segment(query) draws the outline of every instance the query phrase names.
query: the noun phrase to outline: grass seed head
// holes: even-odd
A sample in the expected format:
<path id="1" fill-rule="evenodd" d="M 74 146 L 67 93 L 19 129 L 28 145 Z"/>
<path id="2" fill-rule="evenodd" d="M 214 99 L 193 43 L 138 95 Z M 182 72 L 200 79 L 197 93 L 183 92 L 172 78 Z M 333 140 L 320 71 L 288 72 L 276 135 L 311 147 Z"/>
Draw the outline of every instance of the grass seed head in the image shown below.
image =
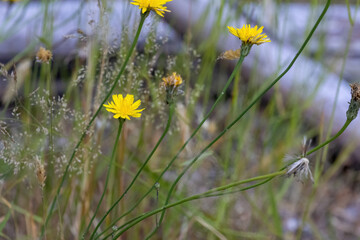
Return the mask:
<path id="1" fill-rule="evenodd" d="M 42 189 L 43 189 L 45 185 L 46 175 L 45 169 L 43 164 L 39 161 L 41 160 L 37 160 L 36 163 L 36 173 L 39 184 Z"/>

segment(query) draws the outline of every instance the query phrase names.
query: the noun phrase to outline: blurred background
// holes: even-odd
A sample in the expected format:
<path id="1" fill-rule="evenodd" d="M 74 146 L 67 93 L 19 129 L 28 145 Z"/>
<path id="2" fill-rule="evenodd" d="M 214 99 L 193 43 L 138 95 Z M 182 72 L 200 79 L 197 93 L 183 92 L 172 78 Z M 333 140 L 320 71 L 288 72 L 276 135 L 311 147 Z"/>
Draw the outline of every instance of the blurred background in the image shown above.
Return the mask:
<path id="1" fill-rule="evenodd" d="M 106 1 L 14 1 L 0 2 L 0 239 L 37 239 L 45 212 L 52 200 L 69 157 L 85 126 L 105 95 L 118 71 L 134 36 L 140 16 L 139 9 L 126 0 Z M 120 141 L 116 159 L 116 166 L 111 176 L 110 189 L 99 213 L 99 218 L 124 190 L 162 133 L 167 119 L 167 107 L 160 84 L 161 78 L 175 71 L 183 77 L 182 95 L 177 98 L 176 115 L 169 134 L 132 190 L 110 217 L 114 219 L 129 208 L 154 184 L 154 180 L 190 135 L 219 94 L 237 62 L 218 58 L 223 51 L 239 49 L 241 41 L 228 32 L 227 26 L 241 27 L 245 24 L 262 26 L 272 42 L 253 47 L 240 72 L 227 92 L 225 98 L 160 183 L 159 200 L 153 192 L 128 219 L 161 206 L 172 182 L 186 165 L 246 107 L 256 94 L 278 76 L 290 63 L 323 10 L 326 1 L 226 0 L 174 0 L 166 4 L 171 12 L 166 13 L 164 19 L 153 13 L 147 18 L 136 49 L 114 93 L 130 93 L 141 99 L 146 110 L 141 118 L 127 122 Z M 276 171 L 282 167 L 284 155 L 300 155 L 303 136 L 310 139 L 313 147 L 324 141 L 337 132 L 345 122 L 350 94 L 349 84 L 360 81 L 360 40 L 359 0 L 333 1 L 328 11 L 305 49 L 292 68 L 251 111 L 208 151 L 203 156 L 179 184 L 173 201 L 228 183 Z M 356 118 L 343 135 L 326 147 L 309 157 L 316 184 L 281 177 L 250 191 L 200 200 L 179 206 L 168 211 L 161 229 L 153 239 L 360 239 L 360 121 Z M 91 137 L 81 147 L 71 168 L 71 175 L 64 186 L 57 210 L 49 226 L 48 239 L 79 239 L 91 217 L 102 192 L 108 163 L 115 136 L 116 123 L 103 110 L 90 132 Z M 155 225 L 155 217 L 146 220 L 127 232 L 122 239 L 143 239 Z M 36 54 L 41 46 L 52 51 L 52 59 L 48 65 L 36 60 Z M 45 166 L 47 179 L 43 188 L 38 183 L 39 164 Z"/>

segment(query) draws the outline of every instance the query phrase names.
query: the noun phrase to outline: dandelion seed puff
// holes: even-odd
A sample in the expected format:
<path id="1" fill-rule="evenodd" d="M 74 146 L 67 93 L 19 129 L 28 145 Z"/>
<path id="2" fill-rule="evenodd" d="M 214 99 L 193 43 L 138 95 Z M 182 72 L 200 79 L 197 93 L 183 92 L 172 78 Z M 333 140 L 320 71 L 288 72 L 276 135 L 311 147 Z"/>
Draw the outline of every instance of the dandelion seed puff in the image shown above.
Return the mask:
<path id="1" fill-rule="evenodd" d="M 309 160 L 306 158 L 304 157 L 302 158 L 288 166 L 287 169 L 286 175 L 289 177 L 293 176 L 293 177 L 302 182 L 304 182 L 305 179 L 310 178 L 310 179 L 313 183 L 314 181 L 309 165 Z"/>

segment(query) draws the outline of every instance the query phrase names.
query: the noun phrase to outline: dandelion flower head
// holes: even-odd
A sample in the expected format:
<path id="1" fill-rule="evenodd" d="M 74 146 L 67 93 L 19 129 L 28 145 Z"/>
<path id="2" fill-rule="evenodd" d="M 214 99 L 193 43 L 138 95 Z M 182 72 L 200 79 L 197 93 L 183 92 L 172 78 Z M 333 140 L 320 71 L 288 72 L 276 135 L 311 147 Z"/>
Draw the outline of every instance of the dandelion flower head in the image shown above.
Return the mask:
<path id="1" fill-rule="evenodd" d="M 136 100 L 138 101 L 134 102 L 134 96 L 130 94 L 126 94 L 125 98 L 120 94 L 116 95 L 116 94 L 112 96 L 113 101 L 109 102 L 108 103 L 103 105 L 106 109 L 109 112 L 114 113 L 114 118 L 121 118 L 130 120 L 130 117 L 138 118 L 141 116 L 141 112 L 145 109 L 137 109 L 140 105 L 141 104 L 141 100 Z"/>
<path id="2" fill-rule="evenodd" d="M 248 25 L 243 25 L 243 27 L 241 28 L 236 28 L 228 26 L 228 28 L 229 32 L 240 39 L 243 43 L 248 44 L 254 44 L 259 45 L 263 43 L 271 42 L 271 41 L 266 34 L 262 34 L 263 26 L 259 28 L 258 27 L 257 25 L 252 28 L 249 23 Z"/>
<path id="3" fill-rule="evenodd" d="M 182 84 L 183 81 L 182 80 L 181 76 L 175 72 L 173 72 L 173 74 L 167 77 L 162 78 L 163 82 L 164 85 L 168 87 L 176 87 Z"/>
<path id="4" fill-rule="evenodd" d="M 139 7 L 142 11 L 142 15 L 143 14 L 152 10 L 162 17 L 164 17 L 164 12 L 170 12 L 170 10 L 168 10 L 166 6 L 162 6 L 169 2 L 173 0 L 133 0 L 133 2 L 131 2 L 131 4 L 139 6 Z"/>

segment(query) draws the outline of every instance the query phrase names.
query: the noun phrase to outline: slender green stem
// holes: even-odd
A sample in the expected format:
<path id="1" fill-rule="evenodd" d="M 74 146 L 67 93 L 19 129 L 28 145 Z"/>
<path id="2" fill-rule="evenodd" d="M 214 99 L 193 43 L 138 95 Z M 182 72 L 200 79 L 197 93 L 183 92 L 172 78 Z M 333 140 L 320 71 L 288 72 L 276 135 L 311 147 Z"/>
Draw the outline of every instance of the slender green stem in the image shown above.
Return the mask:
<path id="1" fill-rule="evenodd" d="M 264 184 L 270 181 L 277 176 L 282 175 L 286 173 L 285 167 L 278 172 L 272 174 L 260 176 L 233 183 L 221 187 L 215 188 L 201 194 L 195 195 L 190 197 L 168 205 L 168 204 L 161 208 L 164 210 L 156 209 L 154 213 L 150 212 L 147 214 L 152 214 L 149 216 L 145 214 L 139 217 L 133 219 L 122 225 L 118 230 L 118 231 L 125 227 L 126 225 L 131 224 L 115 236 L 118 237 L 123 233 L 136 224 L 144 219 L 160 212 L 164 212 L 168 208 L 181 204 L 185 202 L 194 200 L 206 197 L 210 197 L 221 196 L 226 194 L 230 194 L 254 188 Z M 349 125 L 353 121 L 348 119 L 338 133 L 331 138 L 325 142 L 319 145 L 310 151 L 309 150 L 308 155 L 318 150 L 331 142 L 341 135 Z M 261 179 L 266 179 L 259 183 L 255 184 L 251 186 L 236 190 L 223 192 L 225 190 L 238 186 L 238 185 L 254 181 L 263 180 Z M 106 239 L 110 234 L 104 238 Z"/>
<path id="2" fill-rule="evenodd" d="M 203 198 L 208 197 L 216 196 L 216 193 L 220 195 L 222 191 L 239 186 L 240 185 L 248 183 L 265 179 L 266 180 L 257 184 L 240 189 L 235 192 L 248 190 L 258 186 L 267 182 L 277 176 L 283 175 L 287 172 L 284 170 L 280 171 L 269 174 L 243 180 L 223 186 L 208 190 L 208 191 L 188 197 L 171 204 L 168 204 L 162 207 L 141 215 L 130 220 L 124 224 L 118 229 L 111 234 L 107 235 L 104 239 L 105 239 L 113 235 L 115 232 L 120 231 L 114 238 L 115 239 L 119 237 L 126 231 L 138 223 L 147 218 L 162 211 L 176 206 L 187 202 Z"/>
<path id="3" fill-rule="evenodd" d="M 286 165 L 278 172 L 272 174 L 260 176 L 229 184 L 228 185 L 212 189 L 199 195 L 201 196 L 196 195 L 183 200 L 191 199 L 187 201 L 189 201 L 197 199 L 206 197 L 210 197 L 221 196 L 226 194 L 230 194 L 254 188 L 264 184 L 270 181 L 278 175 L 282 175 L 286 173 Z M 307 153 L 307 155 L 311 154 L 328 144 L 334 140 L 342 134 L 351 122 L 353 120 L 347 120 L 343 127 L 339 130 L 340 131 L 331 138 L 325 142 L 319 145 Z M 265 177 L 265 180 L 259 183 L 243 188 L 230 191 L 223 192 L 223 191 L 237 186 L 241 184 L 264 179 Z M 141 221 L 137 221 L 138 220 L 145 215 L 141 216 L 133 219 L 122 225 L 117 231 L 119 231 L 127 225 L 135 221 L 136 223 L 128 227 L 120 232 L 117 237 L 137 223 Z M 170 205 L 166 205 L 161 209 L 165 210 L 171 207 Z M 156 209 L 152 215 L 159 213 L 162 210 Z M 181 200 L 173 204 L 178 205 L 185 202 Z M 105 239 L 114 233 L 108 235 L 103 239 Z"/>
<path id="4" fill-rule="evenodd" d="M 50 207 L 47 217 L 41 231 L 40 239 L 42 239 L 49 220 L 51 217 L 57 200 L 60 194 L 60 191 L 68 174 L 70 166 L 76 154 L 76 153 L 85 137 L 87 133 L 95 119 L 98 115 L 103 106 L 103 105 L 110 96 L 115 88 L 120 78 L 125 70 L 127 64 L 134 50 L 136 45 L 142 28 L 147 15 L 141 15 L 140 23 L 139 24 L 135 37 L 127 55 L 124 61 L 120 71 L 116 77 L 112 86 L 104 99 L 89 122 L 75 147 L 73 152 L 66 166 L 63 176 L 59 185 L 55 196 Z"/>
<path id="5" fill-rule="evenodd" d="M 112 228 L 115 224 L 117 222 L 121 219 L 126 216 L 134 210 L 142 201 L 155 187 L 154 186 L 156 185 L 153 185 L 146 194 L 143 195 L 129 210 L 121 215 L 110 224 L 109 227 L 105 228 L 101 233 L 96 236 L 96 239 L 102 235 L 106 233 L 105 232 Z"/>
<path id="6" fill-rule="evenodd" d="M 219 138 L 239 120 L 256 104 L 258 100 L 282 78 L 291 68 L 299 56 L 300 55 L 311 38 L 316 29 L 323 18 L 329 7 L 332 0 L 328 0 L 324 8 L 317 21 L 297 53 L 286 69 L 271 83 L 268 87 L 255 97 L 255 98 L 247 108 L 239 115 L 237 119 L 230 124 L 219 136 Z M 203 120 L 197 128 L 190 137 L 181 148 L 176 155 L 170 162 L 168 165 L 160 175 L 156 181 L 157 182 L 169 168 L 188 143 L 197 132 L 201 126 L 204 121 Z M 129 211 L 122 215 L 119 219 L 125 216 L 138 206 L 143 199 L 154 189 L 154 185 Z M 240 62 L 242 63 L 243 59 L 239 59 L 238 63 L 233 72 L 228 81 L 229 84 L 226 84 L 226 86 L 230 85 L 229 81 L 232 80 L 233 75 L 237 71 L 235 69 L 241 65 Z M 209 113 L 205 116 L 204 120 L 208 117 L 214 108 L 214 106 L 218 102 L 216 101 Z M 224 92 L 222 90 L 222 95 Z M 219 99 L 221 95 L 220 94 Z"/>
<path id="7" fill-rule="evenodd" d="M 307 155 L 309 155 L 320 149 L 336 139 L 338 137 L 344 132 L 351 122 L 353 120 L 348 119 L 347 120 L 341 129 L 332 137 L 323 143 L 314 148 L 307 152 Z"/>
<path id="8" fill-rule="evenodd" d="M 351 25 L 348 34 L 346 44 L 344 51 L 343 60 L 341 66 L 341 68 L 338 81 L 336 88 L 336 92 L 333 105 L 332 108 L 329 125 L 327 128 L 327 133 L 325 139 L 327 139 L 331 137 L 333 127 L 334 119 L 336 111 L 336 103 L 338 102 L 341 84 L 343 79 L 346 64 L 348 56 L 354 28 L 354 25 Z M 324 149 L 324 154 L 322 155 L 322 159 L 318 161 L 317 160 L 315 164 L 314 175 L 315 183 L 317 186 L 317 182 L 318 178 L 324 167 L 324 163 L 323 159 L 327 159 L 327 149 L 328 148 Z"/>
<path id="9" fill-rule="evenodd" d="M 50 118 L 50 124 L 49 143 L 49 157 L 48 161 L 51 162 L 54 154 L 53 132 L 53 107 L 52 94 L 52 90 L 51 83 L 52 85 L 51 66 L 51 62 L 47 64 L 46 65 L 46 76 L 47 86 L 49 97 Z M 44 66 L 44 63 L 43 64 Z"/>
<path id="10" fill-rule="evenodd" d="M 209 111 L 200 123 L 180 149 L 170 162 L 168 164 L 165 169 L 164 169 L 156 180 L 155 183 L 159 181 L 168 169 L 169 169 L 180 154 L 185 148 L 190 141 L 196 134 L 204 123 L 208 118 L 222 98 L 230 85 L 236 74 L 240 68 L 244 58 L 245 57 L 241 56 L 236 65 L 232 73 L 220 94 L 214 103 Z M 144 194 L 144 196 L 128 211 L 119 218 L 116 220 L 118 220 L 130 213 L 130 212 L 136 208 L 140 202 L 154 189 L 154 185 L 152 188 L 150 188 L 148 192 Z M 111 207 L 112 210 L 116 205 L 118 201 L 116 201 Z"/>
<path id="11" fill-rule="evenodd" d="M 349 21 L 351 25 L 354 25 L 354 21 L 351 15 L 351 12 L 349 0 L 346 0 L 347 9 Z"/>
<path id="12" fill-rule="evenodd" d="M 344 124 L 342 128 L 332 137 L 323 143 L 312 149 L 305 154 L 308 155 L 309 155 L 315 152 L 328 144 L 333 141 L 343 133 L 352 121 L 353 120 L 348 119 L 347 120 Z M 296 158 L 292 161 L 286 164 L 281 170 L 283 170 L 287 168 L 295 162 L 299 160 L 302 157 L 297 157 L 299 158 Z"/>
<path id="13" fill-rule="evenodd" d="M 245 188 L 237 189 L 230 191 L 219 192 L 211 193 L 204 196 L 207 197 L 212 197 L 221 196 L 229 194 L 231 194 L 247 190 L 254 188 L 255 188 L 266 183 L 270 181 L 277 176 L 272 176 L 263 181 Z"/>
<path id="14" fill-rule="evenodd" d="M 101 219 L 97 225 L 90 238 L 91 239 L 93 239 L 95 235 L 97 230 L 108 215 L 113 209 L 123 198 L 127 193 L 133 185 L 138 177 L 149 161 L 150 160 L 162 141 L 167 133 L 170 127 L 175 108 L 174 103 L 170 103 L 169 108 L 169 114 L 167 124 L 165 128 L 163 133 L 153 149 L 134 177 L 129 185 L 124 192 L 120 197 L 111 207 Z M 110 227 L 118 221 L 118 219 L 116 219 L 111 225 L 110 223 Z"/>
<path id="15" fill-rule="evenodd" d="M 276 172 L 264 175 L 258 176 L 251 178 L 243 180 L 228 184 L 224 186 L 217 187 L 209 190 L 201 194 L 196 195 L 194 196 L 199 196 L 208 195 L 217 192 L 223 191 L 243 184 L 261 180 L 275 177 L 280 175 L 284 175 L 286 172 L 286 170 L 282 170 Z M 250 188 L 245 188 L 243 189 L 247 190 Z M 250 187 L 253 188 L 253 187 L 254 186 Z M 257 184 L 256 186 L 258 186 Z"/>
<path id="16" fill-rule="evenodd" d="M 297 232 L 297 236 L 296 239 L 300 239 L 302 234 L 302 230 L 304 226 L 306 219 L 307 218 L 310 206 L 314 199 L 318 186 L 318 182 L 316 176 L 315 177 L 315 184 L 313 189 L 310 195 L 309 199 L 306 204 L 304 213 L 302 219 L 300 227 Z M 332 137 L 323 143 L 314 148 L 307 153 L 307 155 L 309 155 L 315 152 L 328 144 L 333 141 L 343 133 L 352 121 L 354 119 L 350 119 L 348 118 L 341 129 Z"/>
<path id="17" fill-rule="evenodd" d="M 176 185 L 191 166 L 199 159 L 201 155 L 205 152 L 216 142 L 233 126 L 261 99 L 285 74 L 289 71 L 295 62 L 310 40 L 313 34 L 327 11 L 330 4 L 331 0 L 328 0 L 324 8 L 317 21 L 297 53 L 286 69 L 266 88 L 258 94 L 255 98 L 245 110 L 232 122 L 228 126 L 211 142 L 203 149 L 179 175 L 172 185 L 168 193 L 167 198 L 164 205 L 167 205 L 169 202 Z M 149 237 L 153 235 L 158 228 L 162 221 L 164 217 L 165 211 L 163 211 L 160 218 L 159 223 Z"/>
<path id="18" fill-rule="evenodd" d="M 118 143 L 122 129 L 125 119 L 119 118 L 119 126 L 113 149 L 112 152 L 111 157 L 108 168 L 106 179 L 103 192 L 97 206 L 92 218 L 87 227 L 83 235 L 83 239 L 84 238 L 86 234 L 87 234 L 92 223 L 95 218 L 101 204 L 106 192 L 109 179 L 110 175 L 110 170 L 113 164 Z"/>

